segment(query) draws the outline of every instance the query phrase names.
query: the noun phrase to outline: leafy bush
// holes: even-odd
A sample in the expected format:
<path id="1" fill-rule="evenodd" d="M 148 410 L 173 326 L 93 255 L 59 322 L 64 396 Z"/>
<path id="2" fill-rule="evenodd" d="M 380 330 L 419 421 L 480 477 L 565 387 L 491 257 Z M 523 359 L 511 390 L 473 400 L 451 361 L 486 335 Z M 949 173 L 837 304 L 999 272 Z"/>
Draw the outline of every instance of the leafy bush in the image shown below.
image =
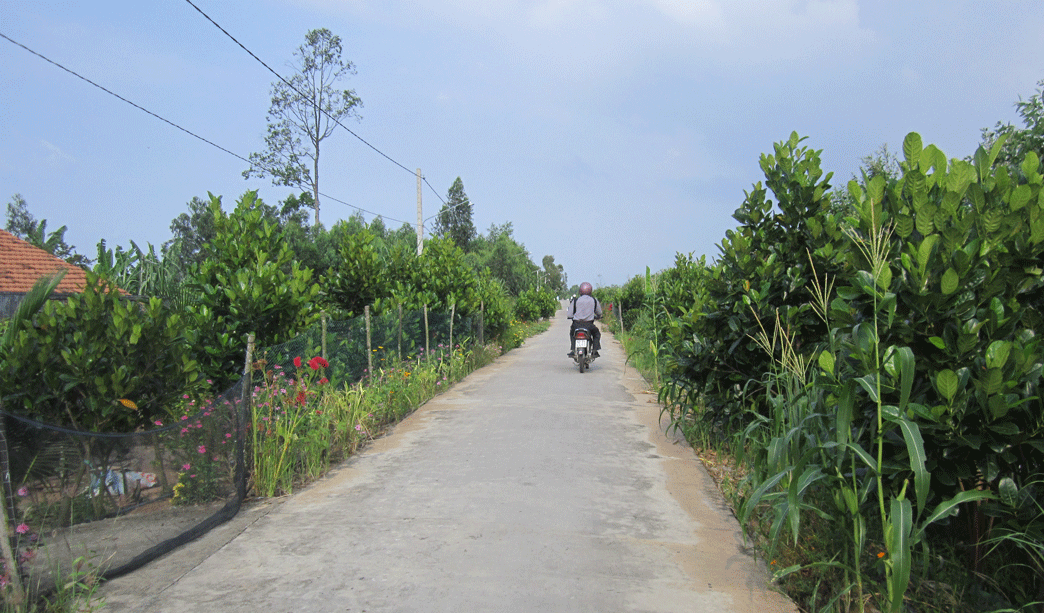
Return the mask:
<path id="1" fill-rule="evenodd" d="M 203 246 L 205 257 L 191 283 L 198 293 L 196 301 L 188 307 L 189 316 L 197 331 L 198 358 L 207 377 L 221 389 L 242 374 L 247 335 L 253 332 L 258 346 L 272 345 L 293 337 L 319 315 L 315 300 L 320 287 L 311 281 L 313 271 L 299 267 L 286 243 L 278 240 L 278 227 L 264 218 L 256 192 L 250 190 L 241 198 L 233 212 L 227 216 L 221 209 L 219 197 L 211 196 L 211 211 L 214 216 L 215 237 Z"/>
<path id="2" fill-rule="evenodd" d="M 534 288 L 523 291 L 518 297 L 515 304 L 515 313 L 518 318 L 524 321 L 533 321 L 539 319 L 552 317 L 559 307 L 559 300 L 548 290 Z"/>
<path id="3" fill-rule="evenodd" d="M 689 261 L 646 281 L 644 313 L 653 338 L 662 329 L 657 314 L 668 315 L 669 380 L 660 392 L 676 425 L 695 426 L 704 435 L 716 433 L 747 461 L 748 481 L 741 500 L 740 519 L 765 522 L 767 535 L 776 544 L 789 532 L 796 544 L 800 527 L 812 517 L 827 519 L 850 543 L 829 563 L 810 557 L 779 573 L 786 576 L 813 563 L 837 572 L 837 595 L 862 604 L 864 581 L 882 583 L 885 593 L 878 602 L 892 612 L 902 609 L 910 584 L 931 579 L 930 552 L 970 549 L 963 566 L 978 576 L 1011 576 L 998 589 L 1003 600 L 1017 607 L 1039 597 L 1044 542 L 1032 511 L 1044 507 L 1039 485 L 1044 477 L 1044 413 L 1039 394 L 1044 349 L 1040 342 L 1044 293 L 1044 190 L 1039 157 L 1030 151 L 1015 166 L 995 164 L 1003 138 L 988 151 L 980 148 L 970 161 L 952 160 L 911 133 L 906 140 L 900 178 L 880 174 L 849 185 L 849 216 L 844 219 L 822 199 L 830 184 L 819 168 L 819 152 L 802 147 L 796 134 L 760 160 L 767 186 L 777 197 L 778 213 L 759 182 L 734 217 L 743 225 L 726 233 L 719 262 L 711 267 Z M 693 300 L 674 312 L 688 284 Z M 866 550 L 876 548 L 881 558 L 863 561 Z"/>
<path id="4" fill-rule="evenodd" d="M 7 408 L 43 421 L 89 431 L 128 432 L 151 423 L 183 394 L 201 390 L 205 385 L 200 375 L 200 366 L 193 357 L 192 341 L 184 319 L 168 310 L 157 297 L 141 303 L 127 300 L 113 287 L 88 271 L 88 282 L 82 294 L 73 295 L 64 301 L 49 301 L 32 325 L 19 330 L 0 359 L 0 383 Z"/>

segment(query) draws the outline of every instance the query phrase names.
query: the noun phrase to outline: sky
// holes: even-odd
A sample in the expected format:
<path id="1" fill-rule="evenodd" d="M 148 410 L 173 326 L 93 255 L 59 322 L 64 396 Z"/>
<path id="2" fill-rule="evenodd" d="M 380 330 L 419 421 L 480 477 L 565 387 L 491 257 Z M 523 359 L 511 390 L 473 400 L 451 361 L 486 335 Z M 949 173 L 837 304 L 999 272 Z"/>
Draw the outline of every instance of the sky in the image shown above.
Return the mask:
<path id="1" fill-rule="evenodd" d="M 326 227 L 364 208 L 367 222 L 379 213 L 391 227 L 417 223 L 417 168 L 423 173 L 423 217 L 435 216 L 455 178 L 461 177 L 479 233 L 508 222 L 537 264 L 551 254 L 573 284 L 618 285 L 637 275 L 672 267 L 677 253 L 715 258 L 726 231 L 739 225 L 731 216 L 755 183 L 763 180 L 758 158 L 795 131 L 822 154 L 823 167 L 841 187 L 857 173 L 861 159 L 885 145 L 899 153 L 905 134 L 914 131 L 952 158 L 969 157 L 981 141 L 981 130 L 1001 122 L 1021 125 L 1013 103 L 1032 96 L 1044 74 L 1044 2 L 1037 0 L 405 0 L 192 0 L 195 5 L 268 66 L 289 77 L 293 55 L 311 29 L 326 28 L 342 38 L 343 56 L 357 71 L 340 85 L 362 98 L 361 118 L 322 142 L 319 190 L 347 204 L 321 200 L 321 220 Z M 101 238 L 109 245 L 160 245 L 171 238 L 170 224 L 193 197 L 220 196 L 227 211 L 250 188 L 271 205 L 295 191 L 260 178 L 243 179 L 250 153 L 263 151 L 273 74 L 184 0 L 116 1 L 0 0 L 0 33 L 171 123 L 166 123 L 0 38 L 0 202 L 20 194 L 49 230 L 67 225 L 66 241 L 91 258 Z"/>

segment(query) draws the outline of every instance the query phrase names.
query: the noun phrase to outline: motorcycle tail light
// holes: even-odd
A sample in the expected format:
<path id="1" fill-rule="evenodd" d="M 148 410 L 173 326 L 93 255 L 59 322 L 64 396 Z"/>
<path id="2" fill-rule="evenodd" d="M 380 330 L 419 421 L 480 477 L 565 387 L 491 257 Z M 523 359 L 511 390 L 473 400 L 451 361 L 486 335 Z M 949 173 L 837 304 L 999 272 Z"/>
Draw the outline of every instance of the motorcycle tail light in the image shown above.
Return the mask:
<path id="1" fill-rule="evenodd" d="M 581 339 L 586 339 L 586 333 L 582 331 L 578 331 L 576 334 L 576 338 Z"/>

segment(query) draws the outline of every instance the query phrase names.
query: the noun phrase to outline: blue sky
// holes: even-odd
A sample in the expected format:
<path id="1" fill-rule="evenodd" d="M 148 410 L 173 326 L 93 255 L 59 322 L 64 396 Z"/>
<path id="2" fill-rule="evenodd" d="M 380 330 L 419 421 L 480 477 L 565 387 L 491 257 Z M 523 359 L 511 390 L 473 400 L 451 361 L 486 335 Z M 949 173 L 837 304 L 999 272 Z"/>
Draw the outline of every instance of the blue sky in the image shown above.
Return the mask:
<path id="1" fill-rule="evenodd" d="M 456 177 L 461 177 L 480 231 L 510 221 L 537 263 L 548 253 L 564 266 L 571 283 L 618 284 L 637 274 L 670 267 L 677 252 L 713 256 L 745 194 L 761 178 L 758 157 L 795 130 L 818 150 L 838 186 L 851 178 L 862 158 L 886 144 L 896 152 L 910 130 L 958 159 L 973 153 L 982 129 L 1001 121 L 1018 123 L 1013 102 L 1032 95 L 1044 74 L 1044 1 L 688 0 L 257 0 L 250 2 L 193 2 L 281 75 L 309 29 L 326 27 L 339 36 L 358 73 L 345 83 L 363 100 L 362 120 L 347 127 L 409 170 L 418 168 L 442 198 Z M 170 237 L 169 224 L 194 196 L 222 195 L 227 209 L 248 188 L 273 205 L 291 192 L 264 179 L 243 180 L 244 162 L 165 124 L 0 38 L 0 198 L 5 204 L 18 192 L 50 230 L 67 224 L 66 240 L 91 258 L 97 241 L 159 245 Z M 0 33 L 243 158 L 261 149 L 273 75 L 182 0 L 109 1 L 0 0 Z M 391 227 L 416 220 L 416 178 L 342 130 L 323 142 L 321 192 L 384 216 Z M 327 227 L 354 209 L 326 200 L 320 216 Z M 425 217 L 436 213 L 442 202 L 424 186 Z"/>

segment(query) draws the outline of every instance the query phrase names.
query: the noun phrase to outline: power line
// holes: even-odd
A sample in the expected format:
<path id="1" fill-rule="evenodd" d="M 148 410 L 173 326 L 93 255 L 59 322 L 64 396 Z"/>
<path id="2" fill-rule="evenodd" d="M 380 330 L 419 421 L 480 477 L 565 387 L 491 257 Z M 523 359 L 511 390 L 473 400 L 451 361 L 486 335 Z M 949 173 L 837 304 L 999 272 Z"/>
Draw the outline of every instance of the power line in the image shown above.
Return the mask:
<path id="1" fill-rule="evenodd" d="M 7 36 L 0 32 L 1 37 L 15 45 L 68 73 L 84 81 L 130 105 L 154 117 L 183 132 L 235 157 L 248 163 L 249 161 L 235 153 L 200 136 L 152 112 L 108 89 L 83 76 L 55 62 Z"/>
<path id="2" fill-rule="evenodd" d="M 239 41 L 206 13 L 190 0 L 186 0 L 186 2 L 259 63 L 302 98 L 307 98 L 304 93 L 297 89 L 286 79 Z M 415 172 L 392 158 L 361 137 L 323 109 L 316 105 L 316 109 L 361 142 L 386 159 L 403 170 L 414 176 Z M 446 204 L 439 193 L 428 183 L 427 179 L 422 177 L 423 182 L 429 187 L 439 200 Z"/>
<path id="3" fill-rule="evenodd" d="M 0 32 L 0 37 L 64 71 L 86 82 L 120 100 L 161 121 L 244 162 L 250 164 L 249 160 L 151 111 L 62 65 L 31 49 Z M 320 194 L 324 197 L 359 211 L 401 223 L 411 223 L 406 221 L 386 216 L 348 203 L 325 194 Z"/>

